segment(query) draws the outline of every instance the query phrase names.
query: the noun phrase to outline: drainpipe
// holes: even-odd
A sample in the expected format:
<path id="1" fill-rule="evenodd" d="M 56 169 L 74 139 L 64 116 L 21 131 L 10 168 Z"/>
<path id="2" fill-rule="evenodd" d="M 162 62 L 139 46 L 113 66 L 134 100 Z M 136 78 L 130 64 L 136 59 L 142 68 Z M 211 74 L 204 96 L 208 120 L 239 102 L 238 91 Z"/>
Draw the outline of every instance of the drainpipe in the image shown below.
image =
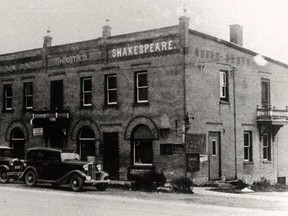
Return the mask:
<path id="1" fill-rule="evenodd" d="M 236 116 L 236 94 L 235 81 L 236 69 L 237 68 L 233 67 L 232 66 L 231 73 L 233 80 L 233 102 L 234 114 L 233 118 L 234 116 L 234 143 L 235 159 L 234 157 L 235 163 L 235 181 L 237 178 L 237 130 L 236 125 L 237 127 Z"/>

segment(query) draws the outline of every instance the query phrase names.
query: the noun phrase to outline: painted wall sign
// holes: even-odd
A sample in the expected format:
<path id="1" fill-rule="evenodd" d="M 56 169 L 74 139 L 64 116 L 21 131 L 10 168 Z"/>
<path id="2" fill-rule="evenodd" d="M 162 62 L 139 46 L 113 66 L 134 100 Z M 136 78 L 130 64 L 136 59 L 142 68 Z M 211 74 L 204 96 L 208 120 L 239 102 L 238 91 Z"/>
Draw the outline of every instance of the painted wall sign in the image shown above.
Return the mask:
<path id="1" fill-rule="evenodd" d="M 84 54 L 80 54 L 68 56 L 60 57 L 59 59 L 59 63 L 60 65 L 71 64 L 80 63 L 89 61 L 89 53 L 82 53 Z"/>
<path id="2" fill-rule="evenodd" d="M 29 64 L 27 63 L 19 63 L 21 64 L 7 65 L 6 65 L 4 70 L 7 72 L 17 71 L 26 70 L 30 68 Z"/>
<path id="3" fill-rule="evenodd" d="M 173 50 L 178 49 L 178 42 L 175 40 L 169 40 L 165 41 L 162 41 L 150 43 L 133 45 L 134 46 L 125 46 L 117 48 L 114 48 L 109 52 L 110 58 L 117 58 L 131 56 L 139 55 L 144 54 L 162 52 L 169 51 Z"/>
<path id="4" fill-rule="evenodd" d="M 33 128 L 33 136 L 41 136 L 45 133 L 43 133 L 43 128 Z"/>

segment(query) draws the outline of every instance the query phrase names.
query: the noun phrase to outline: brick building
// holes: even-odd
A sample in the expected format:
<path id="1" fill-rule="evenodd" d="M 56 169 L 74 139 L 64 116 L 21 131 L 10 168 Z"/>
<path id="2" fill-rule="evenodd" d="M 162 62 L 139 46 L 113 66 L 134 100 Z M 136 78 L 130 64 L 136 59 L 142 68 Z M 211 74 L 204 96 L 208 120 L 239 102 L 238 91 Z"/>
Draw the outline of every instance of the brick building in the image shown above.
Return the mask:
<path id="1" fill-rule="evenodd" d="M 36 146 L 54 147 L 79 152 L 83 160 L 93 160 L 102 164 L 113 179 L 125 179 L 130 175 L 152 170 L 164 173 L 168 179 L 181 175 L 193 177 L 196 182 L 204 182 L 210 179 L 243 179 L 250 182 L 264 177 L 273 181 L 284 181 L 288 175 L 288 170 L 285 165 L 288 148 L 285 143 L 288 133 L 286 125 L 288 99 L 284 98 L 287 87 L 288 65 L 266 57 L 262 59 L 265 65 L 257 65 L 257 53 L 242 47 L 243 39 L 241 26 L 237 25 L 230 26 L 230 42 L 226 41 L 189 29 L 189 18 L 185 16 L 179 18 L 179 25 L 129 34 L 111 36 L 111 26 L 103 26 L 102 37 L 92 40 L 57 46 L 52 46 L 52 37 L 48 35 L 44 37 L 43 48 L 0 55 L 0 76 L 3 93 L 0 99 L 2 107 L 0 135 L 1 143 L 12 146 L 19 157 L 23 158 L 27 149 Z"/>

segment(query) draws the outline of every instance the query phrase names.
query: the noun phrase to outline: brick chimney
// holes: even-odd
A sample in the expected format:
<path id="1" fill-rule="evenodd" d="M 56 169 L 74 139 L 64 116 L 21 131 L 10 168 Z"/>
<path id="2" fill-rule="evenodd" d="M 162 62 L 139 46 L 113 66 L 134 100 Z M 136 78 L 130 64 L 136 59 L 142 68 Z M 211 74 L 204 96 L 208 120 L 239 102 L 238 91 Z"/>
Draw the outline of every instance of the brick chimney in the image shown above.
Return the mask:
<path id="1" fill-rule="evenodd" d="M 111 28 L 109 24 L 109 21 L 111 20 L 107 19 L 106 20 L 106 25 L 102 27 L 102 39 L 105 40 L 109 37 L 111 36 Z"/>
<path id="2" fill-rule="evenodd" d="M 50 35 L 50 29 L 48 29 L 47 32 L 47 34 L 44 38 L 43 48 L 50 47 L 52 46 L 52 37 Z"/>
<path id="3" fill-rule="evenodd" d="M 242 26 L 239 25 L 239 24 L 236 24 L 228 26 L 230 27 L 230 42 L 234 43 L 240 46 L 243 46 L 243 31 Z"/>
<path id="4" fill-rule="evenodd" d="M 190 18 L 188 17 L 185 14 L 179 18 L 179 28 L 180 44 L 179 43 L 181 49 L 182 48 L 184 53 L 187 53 L 188 51 L 188 43 L 189 27 L 189 22 Z"/>

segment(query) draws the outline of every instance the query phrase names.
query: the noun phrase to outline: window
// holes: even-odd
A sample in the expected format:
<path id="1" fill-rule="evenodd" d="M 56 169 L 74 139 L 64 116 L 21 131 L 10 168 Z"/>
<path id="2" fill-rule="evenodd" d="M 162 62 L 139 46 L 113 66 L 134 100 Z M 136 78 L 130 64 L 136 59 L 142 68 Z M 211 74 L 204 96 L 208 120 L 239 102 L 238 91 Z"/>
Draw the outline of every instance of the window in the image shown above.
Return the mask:
<path id="1" fill-rule="evenodd" d="M 4 97 L 3 106 L 3 110 L 7 111 L 12 110 L 12 85 L 10 84 L 6 84 L 8 85 L 4 85 Z"/>
<path id="2" fill-rule="evenodd" d="M 267 79 L 261 79 L 261 98 L 262 108 L 269 108 L 270 104 L 270 81 Z"/>
<path id="3" fill-rule="evenodd" d="M 252 152 L 252 132 L 250 131 L 244 131 L 244 161 L 253 161 Z"/>
<path id="4" fill-rule="evenodd" d="M 27 83 L 24 83 L 24 109 L 28 110 L 33 108 L 33 83 L 31 82 Z"/>
<path id="5" fill-rule="evenodd" d="M 228 72 L 226 71 L 220 71 L 220 100 L 227 101 L 228 103 L 229 99 L 228 84 Z"/>
<path id="6" fill-rule="evenodd" d="M 270 135 L 268 134 L 263 134 L 263 160 L 270 161 L 271 161 L 271 142 Z"/>
<path id="7" fill-rule="evenodd" d="M 135 76 L 136 80 L 135 81 L 136 86 L 135 87 L 135 93 L 136 103 L 147 103 L 148 101 L 148 85 L 147 72 L 137 72 Z"/>
<path id="8" fill-rule="evenodd" d="M 64 98 L 63 91 L 63 80 L 54 80 L 56 81 L 51 81 L 51 85 L 50 94 L 51 98 L 50 99 L 51 106 L 51 110 L 54 110 L 59 109 L 59 110 L 63 109 Z"/>
<path id="9" fill-rule="evenodd" d="M 212 140 L 212 156 L 217 156 L 217 141 L 216 140 Z"/>
<path id="10" fill-rule="evenodd" d="M 113 105 L 117 104 L 117 82 L 116 75 L 107 75 L 105 78 L 105 83 L 106 93 L 105 91 L 106 99 L 106 105 Z"/>
<path id="11" fill-rule="evenodd" d="M 89 76 L 89 78 L 82 78 L 81 81 L 81 106 L 83 107 L 87 107 L 92 106 L 92 80 Z"/>
<path id="12" fill-rule="evenodd" d="M 134 141 L 134 165 L 152 165 L 153 154 L 152 149 L 152 141 Z"/>

